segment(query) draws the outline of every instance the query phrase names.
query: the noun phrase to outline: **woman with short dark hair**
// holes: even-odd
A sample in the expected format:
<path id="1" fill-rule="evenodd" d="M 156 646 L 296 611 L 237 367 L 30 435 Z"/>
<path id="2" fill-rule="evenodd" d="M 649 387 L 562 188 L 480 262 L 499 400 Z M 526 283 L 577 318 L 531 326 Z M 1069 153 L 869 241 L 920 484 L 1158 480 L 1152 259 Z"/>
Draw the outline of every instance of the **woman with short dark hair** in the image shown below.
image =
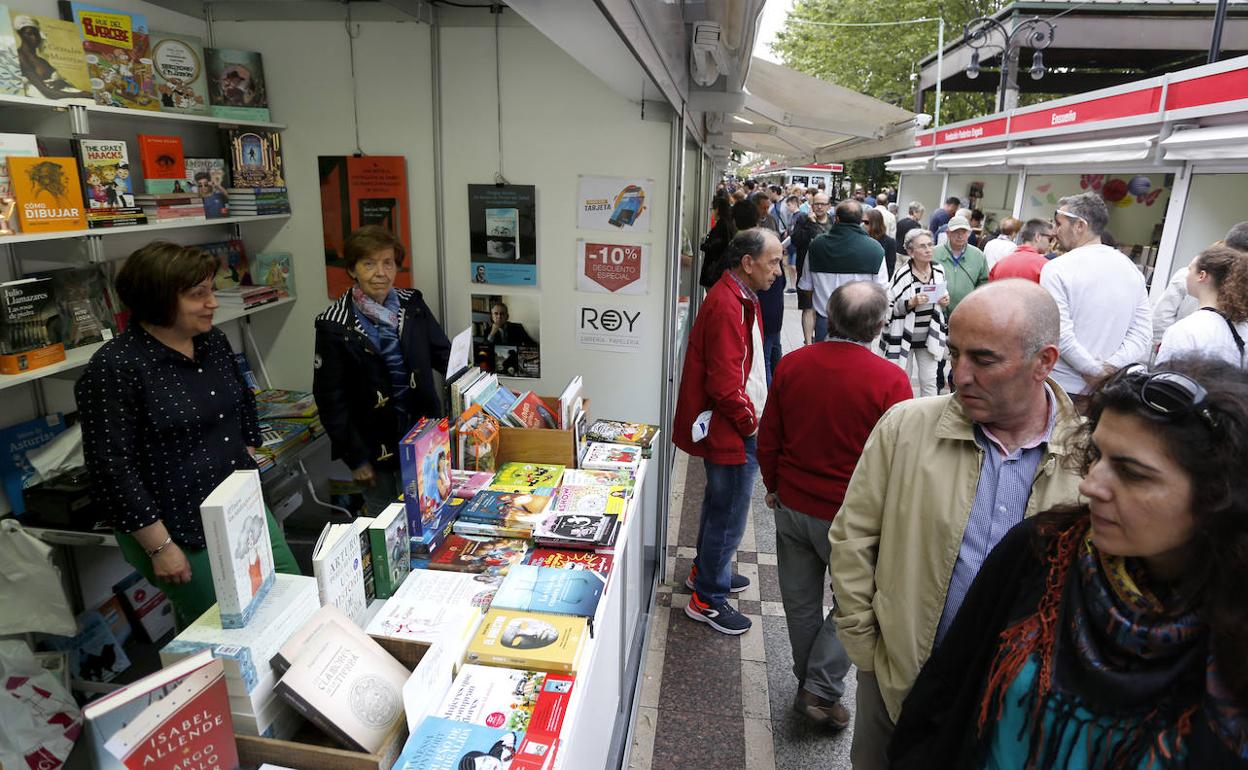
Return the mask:
<path id="1" fill-rule="evenodd" d="M 948 634 L 922 670 L 903 707 L 890 750 L 894 768 L 999 770 L 1029 768 L 1229 770 L 1248 766 L 1248 517 L 1248 476 L 1241 467 L 1248 452 L 1248 382 L 1235 366 L 1207 358 L 1179 358 L 1151 370 L 1137 363 L 1123 369 L 1095 392 L 1072 459 L 1082 463 L 1081 502 L 1040 514 L 1017 525 L 986 558 Z"/>
<path id="2" fill-rule="evenodd" d="M 352 232 L 344 246 L 344 265 L 355 284 L 315 319 L 315 349 L 313 389 L 323 425 L 330 438 L 333 458 L 343 460 L 362 487 L 369 514 L 375 516 L 396 499 L 402 489 L 398 444 L 409 429 L 422 417 L 440 417 L 444 412 L 434 383 L 433 372 L 446 373 L 451 344 L 417 289 L 395 288 L 395 280 L 406 253 L 400 240 L 382 226 L 369 225 Z"/>
<path id="3" fill-rule="evenodd" d="M 84 452 L 98 509 L 107 512 L 125 559 L 172 600 L 179 626 L 184 628 L 216 602 L 199 505 L 232 471 L 256 468 L 251 452 L 261 444 L 254 395 L 243 378 L 225 334 L 212 326 L 217 303 L 212 289 L 218 258 L 197 248 L 157 241 L 130 254 L 116 277 L 116 290 L 131 312 L 127 329 L 96 352 L 74 389 L 83 431 Z M 267 523 L 277 571 L 298 574 L 298 567 L 271 515 Z"/>

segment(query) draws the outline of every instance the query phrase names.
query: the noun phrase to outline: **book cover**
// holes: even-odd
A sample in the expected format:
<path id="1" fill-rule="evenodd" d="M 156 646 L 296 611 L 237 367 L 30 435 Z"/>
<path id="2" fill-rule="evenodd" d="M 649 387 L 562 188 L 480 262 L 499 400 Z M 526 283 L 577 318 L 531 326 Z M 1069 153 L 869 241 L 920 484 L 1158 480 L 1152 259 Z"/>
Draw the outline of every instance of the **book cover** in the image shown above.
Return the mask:
<path id="1" fill-rule="evenodd" d="M 13 29 L 12 22 L 7 6 L 0 4 L 0 94 L 17 95 L 24 93 L 26 83 L 18 56 L 18 43 Z M 0 152 L 0 165 L 3 165 L 3 152 Z M 0 187 L 0 198 L 5 194 Z M 0 134 L 0 148 L 3 141 Z"/>
<path id="2" fill-rule="evenodd" d="M 101 266 L 93 265 L 88 267 L 63 269 L 39 274 L 33 277 L 52 279 L 52 293 L 56 300 L 59 313 L 60 338 L 67 349 L 111 340 L 118 331 L 115 318 L 105 299 L 107 293 L 106 280 Z"/>
<path id="3" fill-rule="evenodd" d="M 262 58 L 259 52 L 207 47 L 204 51 L 207 80 L 207 93 L 212 116 L 242 120 L 266 121 L 270 120 Z"/>
<path id="4" fill-rule="evenodd" d="M 334 605 L 328 604 L 320 607 L 295 631 L 289 636 L 270 660 L 271 665 L 279 675 L 288 670 L 310 641 L 314 639 L 323 627 L 330 623 L 336 623 L 362 641 L 371 641 L 370 637 L 346 615 Z"/>
<path id="5" fill-rule="evenodd" d="M 234 472 L 223 480 L 201 503 L 200 510 L 221 621 L 224 628 L 244 628 L 274 582 L 274 565 L 265 507 L 258 470 L 251 469 Z"/>
<path id="6" fill-rule="evenodd" d="M 366 608 L 376 597 L 375 572 L 372 555 L 371 541 L 367 531 L 375 519 L 371 517 L 359 516 L 352 523 L 353 534 L 359 542 L 361 566 L 365 593 L 365 602 Z"/>
<path id="7" fill-rule="evenodd" d="M 494 474 L 489 472 L 451 469 L 453 496 L 467 500 L 471 500 L 479 491 L 485 490 L 492 482 Z"/>
<path id="8" fill-rule="evenodd" d="M 147 220 L 143 210 L 136 204 L 130 165 L 126 143 L 119 140 L 80 139 L 75 141 L 75 149 L 80 162 L 88 226 L 126 224 L 145 224 Z"/>
<path id="9" fill-rule="evenodd" d="M 547 674 L 543 672 L 469 664 L 465 664 L 460 669 L 445 697 L 428 716 L 524 733 L 527 729 Z"/>
<path id="10" fill-rule="evenodd" d="M 0 199 L 14 196 L 6 159 L 10 156 L 19 157 L 36 157 L 40 154 L 36 136 L 32 134 L 8 133 L 0 133 Z M 8 18 L 3 12 L 3 6 L 0 6 L 0 26 Z M 0 42 L 0 57 L 3 57 L 3 44 Z M 0 28 L 0 35 L 4 34 Z"/>
<path id="11" fill-rule="evenodd" d="M 113 586 L 114 593 L 120 597 L 130 619 L 143 633 L 149 643 L 158 643 L 176 628 L 172 604 L 166 595 L 154 586 L 138 572 L 134 572 Z"/>
<path id="12" fill-rule="evenodd" d="M 319 412 L 312 392 L 280 389 L 264 389 L 255 394 L 258 416 L 262 419 L 302 418 L 314 416 Z"/>
<path id="13" fill-rule="evenodd" d="M 551 511 L 623 515 L 626 509 L 630 493 L 629 487 L 600 485 L 572 486 L 564 485 L 557 489 L 551 505 Z"/>
<path id="14" fill-rule="evenodd" d="M 80 182 L 75 159 L 67 157 L 19 157 L 9 156 L 8 161 L 9 173 L 20 229 L 26 233 L 57 232 L 87 229 L 87 225 L 82 198 Z"/>
<path id="15" fill-rule="evenodd" d="M 373 522 L 368 530 L 372 552 L 377 598 L 389 598 L 410 572 L 410 543 L 408 535 L 406 509 L 401 503 L 390 504 Z"/>
<path id="16" fill-rule="evenodd" d="M 227 129 L 224 133 L 231 169 L 231 188 L 286 187 L 281 149 L 281 138 L 279 132 L 254 129 Z"/>
<path id="17" fill-rule="evenodd" d="M 220 660 L 212 660 L 189 675 L 170 693 L 145 709 L 127 725 L 105 742 L 105 749 L 131 770 L 233 770 L 240 767 L 223 666 Z"/>
<path id="18" fill-rule="evenodd" d="M 435 420 L 421 419 L 400 442 L 400 465 L 405 503 L 408 515 L 409 531 L 413 537 L 421 535 L 427 527 L 432 525 L 438 513 L 450 496 L 451 489 L 450 466 L 449 424 L 446 418 Z"/>
<path id="19" fill-rule="evenodd" d="M 590 547 L 603 544 L 614 526 L 616 520 L 613 516 L 578 513 L 551 513 L 534 528 L 534 538 L 540 541 L 571 547 Z"/>
<path id="20" fill-rule="evenodd" d="M 496 474 L 493 484 L 497 486 L 534 488 L 539 487 L 557 487 L 560 483 L 566 466 L 555 464 L 542 464 L 510 462 L 503 465 Z"/>
<path id="21" fill-rule="evenodd" d="M 196 244 L 196 247 L 213 254 L 218 260 L 218 269 L 214 279 L 214 288 L 218 290 L 232 289 L 243 285 L 250 286 L 252 282 L 245 245 L 241 238 L 224 241 Z"/>
<path id="22" fill-rule="evenodd" d="M 208 111 L 207 80 L 202 39 L 196 36 L 163 32 L 152 32 L 150 36 L 152 60 L 160 109 L 164 111 L 188 114 L 204 114 Z"/>
<path id="23" fill-rule="evenodd" d="M 66 428 L 62 414 L 55 413 L 16 424 L 0 429 L 0 480 L 5 495 L 14 514 L 19 516 L 25 513 L 22 490 L 37 480 L 38 473 L 28 460 L 27 452 L 48 443 Z"/>
<path id="24" fill-rule="evenodd" d="M 649 447 L 659 430 L 657 426 L 653 425 L 612 420 L 600 419 L 594 421 L 590 426 L 586 434 L 589 441 L 627 444 L 645 447 Z"/>
<path id="25" fill-rule="evenodd" d="M 349 749 L 371 753 L 377 752 L 403 722 L 402 687 L 409 674 L 406 668 L 371 639 L 365 641 L 334 619 L 325 624 L 309 639 L 276 686 L 276 692 L 291 703 L 296 709 Z"/>
<path id="26" fill-rule="evenodd" d="M 450 533 L 456 520 L 458 513 L 467 502 L 458 498 L 451 498 L 443 507 L 431 526 L 424 532 L 417 536 L 411 534 L 409 519 L 409 540 L 411 544 L 411 553 L 413 560 L 419 557 L 427 559 L 430 555 L 439 548 Z M 404 502 L 402 495 L 399 502 Z M 413 569 L 417 568 L 413 561 Z"/>
<path id="27" fill-rule="evenodd" d="M 281 298 L 296 296 L 293 269 L 293 255 L 289 252 L 259 252 L 253 258 L 251 269 L 252 280 L 258 285 L 264 285 L 273 287 Z"/>
<path id="28" fill-rule="evenodd" d="M 0 284 L 0 374 L 14 374 L 39 368 L 65 359 L 65 347 L 62 340 L 59 307 L 54 295 L 53 282 L 50 278 L 27 278 Z"/>
<path id="29" fill-rule="evenodd" d="M 563 486 L 581 486 L 602 485 L 632 489 L 635 483 L 635 478 L 632 472 L 627 470 L 568 469 L 565 473 L 562 480 Z"/>
<path id="30" fill-rule="evenodd" d="M 468 522 L 517 529 L 525 533 L 530 532 L 545 516 L 551 498 L 546 495 L 523 493 L 501 492 L 493 490 L 484 490 L 472 498 L 458 517 L 460 522 Z"/>
<path id="31" fill-rule="evenodd" d="M 521 538 L 499 538 L 479 537 L 450 534 L 430 558 L 429 569 L 473 573 L 480 573 L 490 571 L 502 574 L 512 565 L 521 561 L 528 550 L 528 541 Z"/>
<path id="32" fill-rule="evenodd" d="M 491 606 L 496 608 L 577 616 L 587 618 L 593 617 L 605 586 L 605 577 L 593 570 L 571 570 L 525 564 L 512 566 L 496 594 Z"/>
<path id="33" fill-rule="evenodd" d="M 493 728 L 430 716 L 424 719 L 417 730 L 409 736 L 392 770 L 462 770 L 466 768 L 489 768 L 493 770 L 506 770 L 521 738 L 518 733 L 501 728 Z"/>
<path id="34" fill-rule="evenodd" d="M 225 186 L 227 169 L 224 158 L 185 157 L 184 162 L 184 176 L 188 191 L 193 192 L 202 200 L 206 219 L 215 219 L 230 215 L 230 197 Z"/>
<path id="35" fill-rule="evenodd" d="M 516 395 L 506 386 L 499 384 L 485 395 L 480 404 L 485 411 L 502 423 L 516 427 L 509 417 L 509 413 L 516 400 Z"/>
<path id="36" fill-rule="evenodd" d="M 364 630 L 371 636 L 399 639 L 430 645 L 445 633 L 458 631 L 480 614 L 492 598 L 496 585 L 481 576 L 424 570 L 414 570 L 399 589 L 386 601 Z"/>
<path id="37" fill-rule="evenodd" d="M 61 0 L 62 16 L 76 24 L 82 39 L 81 45 L 95 102 L 102 105 L 132 109 L 159 110 L 159 102 L 156 92 L 156 78 L 152 65 L 149 31 L 145 16 L 90 4 Z"/>
<path id="38" fill-rule="evenodd" d="M 465 662 L 565 673 L 575 672 L 581 647 L 587 635 L 587 626 L 584 618 L 561 615 L 517 611 L 491 608 L 487 613 L 476 635 L 468 647 Z"/>
<path id="39" fill-rule="evenodd" d="M 546 548 L 540 548 L 532 551 L 525 560 L 526 564 L 552 568 L 575 570 L 590 569 L 605 576 L 610 573 L 613 560 L 612 554 L 594 551 L 572 550 L 565 550 Z"/>
<path id="40" fill-rule="evenodd" d="M 516 525 L 484 523 L 466 520 L 455 520 L 452 529 L 453 533 L 465 537 L 506 538 L 514 538 L 521 539 L 531 537 L 531 529 Z"/>
<path id="41" fill-rule="evenodd" d="M 553 765 L 554 756 L 557 750 L 564 720 L 576 677 L 566 674 L 551 673 L 546 676 L 530 719 L 528 728 L 512 761 L 511 770 L 549 770 Z"/>
<path id="42" fill-rule="evenodd" d="M 622 444 L 602 443 L 590 441 L 580 462 L 580 467 L 588 469 L 617 469 L 636 470 L 642 458 L 642 447 Z"/>
<path id="43" fill-rule="evenodd" d="M 131 662 L 106 620 L 97 610 L 86 610 L 76 617 L 78 632 L 74 637 L 51 637 L 45 642 L 50 649 L 68 651 L 71 678 L 91 682 L 109 682 L 130 668 Z"/>
<path id="44" fill-rule="evenodd" d="M 185 159 L 181 136 L 139 134 L 137 138 L 144 180 L 183 180 L 185 176 Z M 149 189 L 148 194 L 156 192 Z"/>
<path id="45" fill-rule="evenodd" d="M 78 26 L 73 22 L 21 12 L 14 8 L 10 10 L 12 26 L 17 42 L 17 56 L 24 83 L 23 96 L 50 99 L 93 99 L 92 86 Z"/>
<path id="46" fill-rule="evenodd" d="M 457 450 L 457 464 L 461 469 L 493 473 L 495 468 L 499 441 L 500 426 L 497 420 L 484 412 L 478 404 L 472 404 L 459 417 L 456 424 Z"/>
<path id="47" fill-rule="evenodd" d="M 556 429 L 556 417 L 542 399 L 530 390 L 518 397 L 508 413 L 525 428 Z"/>
<path id="48" fill-rule="evenodd" d="M 322 531 L 313 553 L 313 568 L 322 604 L 334 604 L 359 625 L 363 625 L 367 611 L 363 569 L 358 538 L 350 524 L 327 523 Z"/>

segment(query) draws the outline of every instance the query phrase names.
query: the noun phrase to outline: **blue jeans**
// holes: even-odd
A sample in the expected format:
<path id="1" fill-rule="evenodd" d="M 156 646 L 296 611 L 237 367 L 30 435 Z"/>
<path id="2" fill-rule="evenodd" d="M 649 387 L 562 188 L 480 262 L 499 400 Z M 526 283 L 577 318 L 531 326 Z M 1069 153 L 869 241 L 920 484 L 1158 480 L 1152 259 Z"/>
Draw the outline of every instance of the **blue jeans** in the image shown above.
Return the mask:
<path id="1" fill-rule="evenodd" d="M 813 342 L 820 342 L 826 340 L 828 333 L 828 320 L 826 316 L 821 314 L 815 310 L 815 319 L 813 335 Z"/>
<path id="2" fill-rule="evenodd" d="M 714 606 L 724 603 L 729 593 L 732 561 L 745 530 L 755 478 L 758 471 L 756 456 L 756 436 L 743 439 L 747 458 L 745 463 L 733 465 L 713 463 L 704 459 L 707 479 L 697 540 L 695 591 L 701 599 Z"/>
<path id="3" fill-rule="evenodd" d="M 763 336 L 763 352 L 767 378 L 767 384 L 770 387 L 775 370 L 783 354 L 780 331 L 773 334 L 767 334 Z"/>

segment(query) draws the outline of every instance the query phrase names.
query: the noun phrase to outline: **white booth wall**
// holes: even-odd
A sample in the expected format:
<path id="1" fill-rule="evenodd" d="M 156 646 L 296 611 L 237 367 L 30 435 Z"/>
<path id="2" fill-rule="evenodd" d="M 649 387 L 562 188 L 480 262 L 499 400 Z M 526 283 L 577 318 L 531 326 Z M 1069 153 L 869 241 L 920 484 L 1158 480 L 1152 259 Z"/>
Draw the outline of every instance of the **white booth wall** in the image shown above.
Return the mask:
<path id="1" fill-rule="evenodd" d="M 1187 194 L 1186 203 L 1181 219 L 1173 259 L 1166 277 L 1172 277 L 1178 270 L 1188 266 L 1192 259 L 1215 242 L 1221 240 L 1233 225 L 1248 218 L 1248 173 L 1193 173 Z"/>
<path id="2" fill-rule="evenodd" d="M 931 216 L 943 203 L 944 177 L 943 173 L 908 173 L 902 173 L 898 194 L 899 218 L 905 217 L 910 201 L 919 201 L 927 210 L 921 223 L 925 228 Z"/>
<path id="3" fill-rule="evenodd" d="M 990 232 L 995 230 L 1003 218 L 1011 216 L 1014 208 L 1018 177 L 1017 172 L 1008 173 L 992 172 L 950 171 L 943 197 L 957 196 L 962 202 L 964 207 L 969 207 L 969 194 L 972 184 L 979 183 L 982 187 L 982 196 L 974 206 L 985 213 L 985 229 Z"/>
<path id="4" fill-rule="evenodd" d="M 1144 192 L 1140 197 L 1131 191 L 1116 201 L 1107 201 L 1109 220 L 1107 228 L 1126 253 L 1130 254 L 1130 247 L 1135 245 L 1150 246 L 1160 241 L 1160 227 L 1165 217 L 1173 183 L 1173 174 L 1154 171 L 1116 171 L 1100 174 L 1056 173 L 1028 173 L 1025 183 L 1020 217 L 1025 221 L 1035 217 L 1052 219 L 1060 198 L 1100 189 L 1111 183 Z"/>

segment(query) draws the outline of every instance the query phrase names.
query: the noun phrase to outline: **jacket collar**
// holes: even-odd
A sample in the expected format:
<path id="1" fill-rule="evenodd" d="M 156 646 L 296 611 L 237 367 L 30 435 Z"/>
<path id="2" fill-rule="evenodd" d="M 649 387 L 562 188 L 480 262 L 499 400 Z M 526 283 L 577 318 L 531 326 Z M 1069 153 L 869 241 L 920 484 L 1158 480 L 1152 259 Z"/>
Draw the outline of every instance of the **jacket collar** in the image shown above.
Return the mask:
<path id="1" fill-rule="evenodd" d="M 721 280 L 730 290 L 734 295 L 744 302 L 752 305 L 758 302 L 757 293 L 747 286 L 729 270 L 725 270 L 721 276 Z"/>
<path id="2" fill-rule="evenodd" d="M 366 334 L 363 327 L 354 311 L 350 287 L 323 312 L 317 316 L 315 320 L 332 323 L 357 332 L 361 334 Z M 415 294 L 415 290 L 395 287 L 395 291 L 400 303 L 399 328 L 401 334 L 407 312 L 407 303 Z"/>
<path id="3" fill-rule="evenodd" d="M 1045 381 L 1056 400 L 1057 408 L 1056 420 L 1048 444 L 1049 453 L 1064 457 L 1071 449 L 1070 442 L 1082 420 L 1070 398 L 1054 380 L 1050 378 Z M 954 394 L 943 397 L 948 399 L 937 422 L 935 431 L 937 438 L 975 442 L 975 423 L 967 417 L 960 402 Z"/>

